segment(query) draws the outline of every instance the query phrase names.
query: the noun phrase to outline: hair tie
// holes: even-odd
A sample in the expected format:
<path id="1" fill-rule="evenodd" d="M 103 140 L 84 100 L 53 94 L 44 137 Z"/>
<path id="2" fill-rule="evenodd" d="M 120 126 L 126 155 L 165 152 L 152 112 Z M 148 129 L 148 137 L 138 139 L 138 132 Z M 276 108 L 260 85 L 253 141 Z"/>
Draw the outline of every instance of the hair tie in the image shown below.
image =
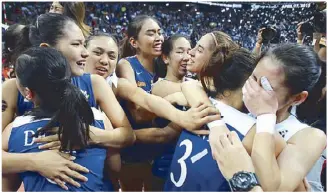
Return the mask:
<path id="1" fill-rule="evenodd" d="M 216 38 L 213 32 L 209 33 L 211 34 L 214 40 L 216 47 L 217 48 L 219 46 Z"/>

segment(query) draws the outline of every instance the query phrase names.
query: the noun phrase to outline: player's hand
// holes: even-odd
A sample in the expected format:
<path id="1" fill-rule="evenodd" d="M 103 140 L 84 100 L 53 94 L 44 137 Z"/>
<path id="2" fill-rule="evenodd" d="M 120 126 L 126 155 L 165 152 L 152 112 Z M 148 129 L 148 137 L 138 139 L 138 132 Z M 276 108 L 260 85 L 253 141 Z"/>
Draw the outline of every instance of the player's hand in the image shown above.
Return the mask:
<path id="1" fill-rule="evenodd" d="M 198 104 L 198 105 L 191 107 L 188 111 L 184 112 L 182 112 L 181 119 L 181 123 L 178 125 L 180 126 L 188 130 L 188 131 L 195 132 L 195 130 L 200 130 L 202 126 L 208 123 L 216 120 L 220 120 L 221 118 L 220 112 L 216 108 L 211 105 L 202 104 Z M 210 133 L 209 132 L 209 131 L 203 131 L 200 133 L 206 134 Z M 199 131 L 198 134 L 200 134 Z"/>
<path id="2" fill-rule="evenodd" d="M 300 42 L 301 41 L 303 40 L 303 36 L 301 32 L 301 27 L 304 22 L 299 22 L 301 23 L 297 24 L 297 31 L 296 29 L 297 33 L 297 38 Z"/>
<path id="3" fill-rule="evenodd" d="M 77 187 L 80 187 L 80 184 L 73 179 L 76 179 L 85 182 L 89 179 L 79 173 L 80 172 L 88 173 L 89 171 L 88 169 L 73 162 L 73 160 L 76 158 L 67 154 L 61 153 L 56 150 L 49 150 L 38 153 L 35 153 L 35 156 L 33 156 L 33 162 L 32 164 L 33 168 L 32 170 L 39 173 L 43 176 L 56 183 L 63 189 L 68 190 L 68 188 L 65 183 L 71 184 Z"/>
<path id="4" fill-rule="evenodd" d="M 263 42 L 262 33 L 265 28 L 261 28 L 258 32 L 257 39 L 257 43 L 261 45 Z"/>
<path id="5" fill-rule="evenodd" d="M 264 114 L 275 114 L 278 109 L 278 101 L 274 91 L 267 91 L 262 88 L 255 80 L 253 76 L 250 76 L 248 80 L 246 82 L 242 89 L 243 95 L 243 100 L 246 106 L 250 113 L 256 116 L 258 116 Z"/>
<path id="6" fill-rule="evenodd" d="M 248 154 L 237 134 L 237 133 L 233 131 L 226 134 L 222 134 L 216 137 L 216 142 L 212 148 L 212 152 L 215 156 L 218 166 L 223 176 L 228 180 L 232 178 L 234 174 L 240 171 L 255 172 L 255 170 L 251 158 Z"/>
<path id="7" fill-rule="evenodd" d="M 61 143 L 59 140 L 59 137 L 57 133 L 58 131 L 58 127 L 54 127 L 51 131 L 47 131 L 49 132 L 53 134 L 54 135 L 45 136 L 47 137 L 41 136 L 39 137 L 34 140 L 35 143 L 46 143 L 39 146 L 39 149 L 49 149 L 51 150 L 58 149 L 56 150 L 60 149 Z"/>

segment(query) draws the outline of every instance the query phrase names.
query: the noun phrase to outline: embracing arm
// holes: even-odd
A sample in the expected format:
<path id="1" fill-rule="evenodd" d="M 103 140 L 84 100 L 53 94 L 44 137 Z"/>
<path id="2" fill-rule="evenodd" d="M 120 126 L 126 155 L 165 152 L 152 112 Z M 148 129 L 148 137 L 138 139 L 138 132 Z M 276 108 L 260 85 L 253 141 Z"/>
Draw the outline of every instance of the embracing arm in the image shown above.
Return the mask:
<path id="1" fill-rule="evenodd" d="M 187 128 L 192 128 L 199 127 L 208 122 L 218 119 L 218 115 L 207 116 L 218 112 L 213 109 L 200 107 L 197 110 L 191 109 L 185 112 L 178 110 L 167 101 L 159 96 L 152 95 L 146 92 L 140 88 L 136 87 L 131 84 L 125 79 L 121 78 L 118 82 L 118 92 L 120 97 L 124 99 L 129 100 L 139 105 L 147 110 L 156 114 L 157 116 L 162 117 L 175 123 L 182 127 Z M 198 113 L 198 110 L 203 112 Z M 200 104 L 197 105 L 200 106 Z"/>
<path id="2" fill-rule="evenodd" d="M 16 79 L 10 79 L 6 81 L 5 81 L 2 86 L 2 131 L 4 130 L 9 123 L 13 121 L 16 109 L 18 94 L 18 90 L 16 84 Z"/>
<path id="3" fill-rule="evenodd" d="M 127 118 L 122 108 L 118 102 L 112 90 L 104 79 L 98 75 L 91 75 L 92 84 L 95 98 L 97 103 L 104 112 L 109 119 L 115 129 L 112 131 L 96 131 L 99 132 L 106 132 L 106 136 L 101 134 L 97 135 L 103 139 L 106 137 L 107 141 L 114 140 L 119 144 L 123 146 L 127 146 L 133 144 L 135 140 L 135 135 Z M 99 140 L 93 138 L 94 141 L 99 142 Z"/>
<path id="4" fill-rule="evenodd" d="M 128 100 L 128 108 L 134 120 L 138 123 L 145 123 L 149 122 L 154 118 L 153 114 L 148 111 L 143 107 L 136 103 L 133 103 L 133 101 Z M 137 87 L 137 84 L 135 79 L 135 75 L 133 69 L 128 61 L 124 59 L 121 59 L 118 63 L 116 71 L 119 78 L 124 78 L 135 87 Z M 120 96 L 120 94 L 116 92 L 117 96 Z"/>
<path id="5" fill-rule="evenodd" d="M 181 84 L 181 89 L 187 101 L 190 105 L 193 105 L 201 102 L 205 104 L 212 105 L 212 104 L 202 86 L 198 81 L 186 81 Z"/>
<path id="6" fill-rule="evenodd" d="M 150 128 L 140 129 L 135 131 L 136 135 L 136 143 L 167 143 L 175 139 L 179 136 L 181 129 L 181 127 L 180 127 L 175 124 L 171 122 L 170 124 L 163 128 Z"/>

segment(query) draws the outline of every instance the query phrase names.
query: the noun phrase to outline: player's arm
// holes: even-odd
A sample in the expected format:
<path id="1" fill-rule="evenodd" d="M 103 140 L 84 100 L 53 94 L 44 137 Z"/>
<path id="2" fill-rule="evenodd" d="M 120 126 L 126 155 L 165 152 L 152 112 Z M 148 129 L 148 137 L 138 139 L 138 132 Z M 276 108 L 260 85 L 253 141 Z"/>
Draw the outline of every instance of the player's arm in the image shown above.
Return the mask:
<path id="1" fill-rule="evenodd" d="M 107 156 L 106 163 L 108 166 L 109 172 L 114 173 L 112 172 L 116 173 L 120 171 L 121 167 L 121 163 L 120 150 L 119 148 L 115 148 L 109 147 L 107 150 Z M 103 120 L 106 132 L 107 131 L 113 131 L 113 129 L 112 125 L 110 121 L 107 117 L 108 116 L 104 116 Z"/>
<path id="2" fill-rule="evenodd" d="M 284 145 L 278 141 L 274 140 L 276 119 L 276 112 L 278 108 L 278 101 L 274 91 L 264 90 L 251 76 L 247 81 L 243 89 L 243 98 L 246 106 L 250 112 L 257 117 L 256 131 L 252 153 L 252 158 L 258 177 L 263 189 L 266 191 L 294 191 L 300 184 L 317 159 L 319 158 L 322 151 L 324 150 L 326 142 L 326 136 L 322 131 L 312 128 L 307 128 L 297 132 L 292 138 L 288 140 L 287 145 Z M 275 147 L 280 144 L 282 144 L 282 150 L 277 159 L 275 159 Z M 269 181 L 266 176 L 271 176 Z"/>
<path id="3" fill-rule="evenodd" d="M 95 98 L 97 103 L 109 119 L 111 123 L 115 129 L 112 131 L 94 130 L 99 133 L 95 135 L 96 138 L 92 138 L 92 141 L 95 141 L 97 143 L 101 143 L 106 137 L 106 141 L 111 141 L 111 140 L 115 141 L 122 146 L 127 146 L 133 144 L 135 140 L 135 135 L 127 118 L 122 108 L 118 102 L 112 90 L 104 79 L 98 75 L 91 75 L 91 79 Z M 89 137 L 94 137 L 93 135 Z M 98 135 L 98 140 L 97 137 Z"/>
<path id="4" fill-rule="evenodd" d="M 18 90 L 16 84 L 16 79 L 9 79 L 2 84 L 2 131 L 4 130 L 9 123 L 13 121 L 16 110 L 18 94 Z"/>
<path id="5" fill-rule="evenodd" d="M 148 111 L 132 101 L 128 100 L 128 108 L 132 116 L 137 123 L 149 122 L 150 121 L 155 117 Z M 123 59 L 121 59 L 118 63 L 116 73 L 117 71 L 117 76 L 120 78 L 124 78 L 130 82 L 134 87 L 137 87 L 137 84 L 135 80 L 135 75 L 133 70 L 130 64 L 127 60 Z M 119 92 L 118 95 L 119 96 L 120 96 Z"/>
<path id="6" fill-rule="evenodd" d="M 178 137 L 182 129 L 182 128 L 172 122 L 163 128 L 148 128 L 135 130 L 136 136 L 136 143 L 167 143 L 171 141 L 172 141 Z"/>
<path id="7" fill-rule="evenodd" d="M 220 115 L 211 115 L 219 113 L 215 109 L 202 104 L 201 102 L 194 106 L 195 108 L 189 110 L 185 112 L 178 110 L 167 101 L 159 96 L 152 95 L 146 92 L 140 88 L 136 87 L 129 83 L 126 79 L 120 78 L 118 82 L 118 92 L 120 97 L 124 99 L 129 100 L 139 105 L 147 110 L 156 114 L 157 116 L 162 117 L 175 123 L 182 127 L 187 128 L 198 128 L 208 122 L 218 119 Z"/>
<path id="8" fill-rule="evenodd" d="M 162 81 L 158 81 L 153 85 L 152 90 L 152 94 L 159 96 L 163 98 L 169 95 L 179 92 L 181 92 L 181 83 L 178 83 L 165 80 L 160 80 Z"/>

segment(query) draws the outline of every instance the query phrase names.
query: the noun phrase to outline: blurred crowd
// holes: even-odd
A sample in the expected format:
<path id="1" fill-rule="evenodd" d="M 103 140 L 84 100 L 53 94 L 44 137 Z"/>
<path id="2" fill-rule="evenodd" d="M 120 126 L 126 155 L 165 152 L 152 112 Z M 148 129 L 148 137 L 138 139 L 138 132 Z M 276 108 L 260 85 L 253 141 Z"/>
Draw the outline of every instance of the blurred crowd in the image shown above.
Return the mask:
<path id="1" fill-rule="evenodd" d="M 256 3 L 257 6 L 248 3 L 240 4 L 240 7 L 229 7 L 180 2 L 176 3 L 171 2 L 167 3 L 163 2 L 153 3 L 149 2 L 145 3 L 133 2 L 108 2 L 104 3 L 96 2 L 86 2 L 86 14 L 85 21 L 87 25 L 92 26 L 93 30 L 98 30 L 110 33 L 120 40 L 123 38 L 129 22 L 137 15 L 141 14 L 145 14 L 156 17 L 160 21 L 164 33 L 166 37 L 176 33 L 183 34 L 189 36 L 194 44 L 203 34 L 215 30 L 223 31 L 230 35 L 237 42 L 245 48 L 252 49 L 256 42 L 257 31 L 261 28 L 270 26 L 276 28 L 280 35 L 277 41 L 282 42 L 296 42 L 296 27 L 298 23 L 307 19 L 313 15 L 315 9 L 315 5 L 309 3 L 308 6 L 290 8 L 284 7 L 282 3 L 277 4 L 268 2 L 264 3 Z M 12 2 L 10 3 L 4 3 L 6 11 L 6 17 L 2 16 L 3 24 L 5 17 L 8 24 L 17 23 L 29 24 L 33 22 L 38 15 L 49 11 L 51 4 L 50 2 Z M 309 38 L 305 43 L 309 43 L 313 40 Z"/>

